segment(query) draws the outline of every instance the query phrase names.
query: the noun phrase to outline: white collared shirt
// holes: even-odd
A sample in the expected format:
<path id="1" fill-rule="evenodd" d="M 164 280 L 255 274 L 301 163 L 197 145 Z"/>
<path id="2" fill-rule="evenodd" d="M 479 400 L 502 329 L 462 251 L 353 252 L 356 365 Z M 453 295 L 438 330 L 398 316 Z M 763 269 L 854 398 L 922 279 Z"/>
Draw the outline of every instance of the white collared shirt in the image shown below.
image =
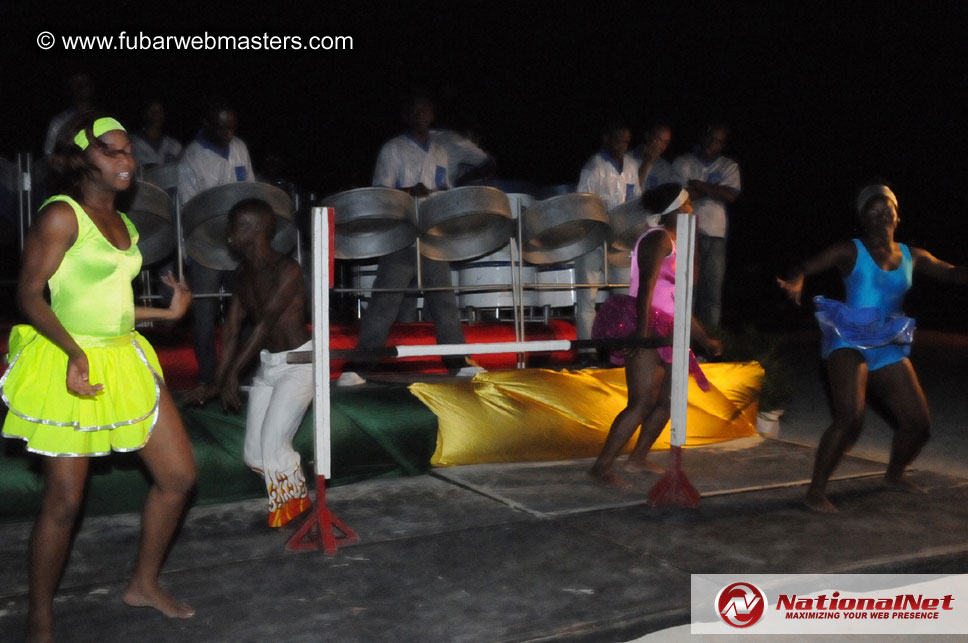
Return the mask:
<path id="1" fill-rule="evenodd" d="M 244 142 L 236 137 L 230 141 L 226 154 L 216 148 L 203 138 L 197 138 L 186 147 L 179 165 L 178 196 L 182 203 L 186 203 L 197 194 L 212 187 L 235 182 L 254 181 L 254 174 L 248 150 Z"/>
<path id="2" fill-rule="evenodd" d="M 689 153 L 678 157 L 672 166 L 681 180 L 682 187 L 688 187 L 688 180 L 697 179 L 715 185 L 734 189 L 738 194 L 741 189 L 739 165 L 728 157 L 720 156 L 708 164 L 694 154 Z M 728 224 L 725 202 L 709 197 L 693 200 L 693 206 L 697 219 L 697 230 L 703 234 L 714 237 L 726 237 Z"/>
<path id="3" fill-rule="evenodd" d="M 639 183 L 638 172 L 639 165 L 632 156 L 625 154 L 620 170 L 606 152 L 602 151 L 592 156 L 582 169 L 577 188 L 578 192 L 587 192 L 599 196 L 605 204 L 607 210 L 620 205 L 640 195 L 641 187 Z"/>
<path id="4" fill-rule="evenodd" d="M 372 184 L 373 186 L 403 189 L 421 183 L 430 190 L 450 188 L 451 184 L 448 169 L 448 157 L 445 148 L 431 138 L 425 147 L 405 133 L 390 140 L 382 146 L 377 159 Z"/>

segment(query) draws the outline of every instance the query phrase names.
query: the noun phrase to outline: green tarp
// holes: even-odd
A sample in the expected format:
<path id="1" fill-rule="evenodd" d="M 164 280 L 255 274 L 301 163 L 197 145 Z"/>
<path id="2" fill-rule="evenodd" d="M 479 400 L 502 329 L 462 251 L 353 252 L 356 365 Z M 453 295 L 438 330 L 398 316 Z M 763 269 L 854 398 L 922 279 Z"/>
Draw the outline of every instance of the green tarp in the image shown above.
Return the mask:
<path id="1" fill-rule="evenodd" d="M 332 478 L 327 484 L 334 486 L 382 475 L 415 475 L 426 471 L 435 448 L 437 433 L 437 417 L 402 386 L 368 386 L 363 390 L 333 389 L 331 403 Z M 263 496 L 266 491 L 262 479 L 243 464 L 244 409 L 238 415 L 224 414 L 217 400 L 202 408 L 181 408 L 181 414 L 191 439 L 199 474 L 195 504 L 210 504 Z M 136 454 L 116 454 L 109 457 L 92 459 L 86 511 L 91 515 L 140 511 L 149 486 Z M 6 440 L 0 455 L 0 520 L 32 519 L 39 507 L 42 491 L 39 458 L 27 454 L 19 440 Z M 294 439 L 294 446 L 300 453 L 306 466 L 307 480 L 311 480 L 313 451 L 312 414 L 308 412 Z"/>

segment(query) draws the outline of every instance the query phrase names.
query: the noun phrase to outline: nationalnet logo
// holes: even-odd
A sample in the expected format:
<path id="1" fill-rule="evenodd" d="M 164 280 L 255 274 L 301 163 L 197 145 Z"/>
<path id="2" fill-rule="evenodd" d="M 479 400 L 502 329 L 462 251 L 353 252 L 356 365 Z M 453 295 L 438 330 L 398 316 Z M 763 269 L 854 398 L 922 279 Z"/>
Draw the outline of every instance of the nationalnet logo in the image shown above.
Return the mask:
<path id="1" fill-rule="evenodd" d="M 692 634 L 968 634 L 968 575 L 878 575 L 870 574 L 840 575 L 781 575 L 751 574 L 738 579 L 727 575 L 692 575 Z"/>
<path id="2" fill-rule="evenodd" d="M 776 609 L 783 611 L 785 619 L 836 619 L 840 618 L 861 620 L 870 619 L 939 619 L 942 611 L 953 611 L 954 598 L 950 593 L 943 596 L 929 596 L 908 593 L 877 597 L 841 597 L 841 592 L 833 591 L 830 595 L 822 594 L 815 597 L 801 597 L 797 595 L 780 594 L 777 600 Z"/>
<path id="3" fill-rule="evenodd" d="M 724 587 L 716 597 L 716 605 L 722 620 L 733 627 L 744 628 L 754 625 L 761 619 L 768 605 L 766 594 L 759 588 L 751 583 L 737 582 Z"/>

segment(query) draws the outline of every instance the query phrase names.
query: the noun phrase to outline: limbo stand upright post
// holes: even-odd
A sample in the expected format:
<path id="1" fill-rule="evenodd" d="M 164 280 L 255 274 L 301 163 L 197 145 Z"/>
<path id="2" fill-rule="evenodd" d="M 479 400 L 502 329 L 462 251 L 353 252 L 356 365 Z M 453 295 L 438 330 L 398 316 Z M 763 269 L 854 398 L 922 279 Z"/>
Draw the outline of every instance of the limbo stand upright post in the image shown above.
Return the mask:
<path id="1" fill-rule="evenodd" d="M 671 386 L 671 433 L 670 463 L 666 472 L 649 492 L 649 499 L 655 506 L 672 505 L 694 509 L 699 505 L 700 495 L 687 478 L 681 464 L 681 452 L 686 440 L 687 428 L 687 399 L 689 376 L 689 353 L 692 315 L 693 273 L 695 250 L 696 222 L 693 214 L 679 213 L 677 219 L 677 242 L 675 297 Z"/>
<path id="2" fill-rule="evenodd" d="M 358 542 L 358 536 L 329 510 L 326 504 L 326 479 L 331 476 L 329 313 L 329 290 L 333 285 L 333 250 L 335 213 L 332 208 L 313 207 L 312 212 L 313 236 L 313 295 L 312 310 L 313 332 L 313 350 L 312 357 L 315 389 L 313 409 L 314 441 L 314 466 L 316 474 L 316 502 L 304 524 L 294 533 L 287 543 L 287 549 L 294 551 L 313 549 L 322 549 L 329 555 L 335 554 L 338 547 Z"/>

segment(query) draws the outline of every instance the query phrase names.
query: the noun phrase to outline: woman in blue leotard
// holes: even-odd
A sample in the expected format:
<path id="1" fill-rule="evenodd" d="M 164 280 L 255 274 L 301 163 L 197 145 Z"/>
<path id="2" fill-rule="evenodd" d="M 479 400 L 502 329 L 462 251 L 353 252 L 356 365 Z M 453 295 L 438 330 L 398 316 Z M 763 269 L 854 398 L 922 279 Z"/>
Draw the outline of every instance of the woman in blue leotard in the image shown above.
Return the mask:
<path id="1" fill-rule="evenodd" d="M 894 240 L 894 234 L 899 221 L 896 196 L 886 185 L 869 185 L 859 192 L 856 203 L 863 234 L 860 238 L 835 244 L 795 269 L 788 279 L 777 279 L 778 283 L 799 306 L 804 278 L 836 267 L 844 279 L 847 293 L 845 303 L 816 297 L 817 316 L 822 332 L 822 354 L 826 361 L 832 397 L 832 423 L 823 435 L 818 447 L 812 479 L 804 502 L 813 511 L 832 513 L 838 511 L 825 493 L 826 483 L 845 451 L 855 443 L 862 427 L 868 389 L 879 397 L 897 421 L 885 481 L 889 486 L 916 493 L 924 492 L 904 477 L 905 468 L 912 462 L 928 439 L 931 420 L 927 402 L 908 357 L 915 321 L 903 315 L 902 306 L 914 272 L 946 282 L 968 284 L 968 268 L 952 266 L 922 249 L 909 247 Z"/>

